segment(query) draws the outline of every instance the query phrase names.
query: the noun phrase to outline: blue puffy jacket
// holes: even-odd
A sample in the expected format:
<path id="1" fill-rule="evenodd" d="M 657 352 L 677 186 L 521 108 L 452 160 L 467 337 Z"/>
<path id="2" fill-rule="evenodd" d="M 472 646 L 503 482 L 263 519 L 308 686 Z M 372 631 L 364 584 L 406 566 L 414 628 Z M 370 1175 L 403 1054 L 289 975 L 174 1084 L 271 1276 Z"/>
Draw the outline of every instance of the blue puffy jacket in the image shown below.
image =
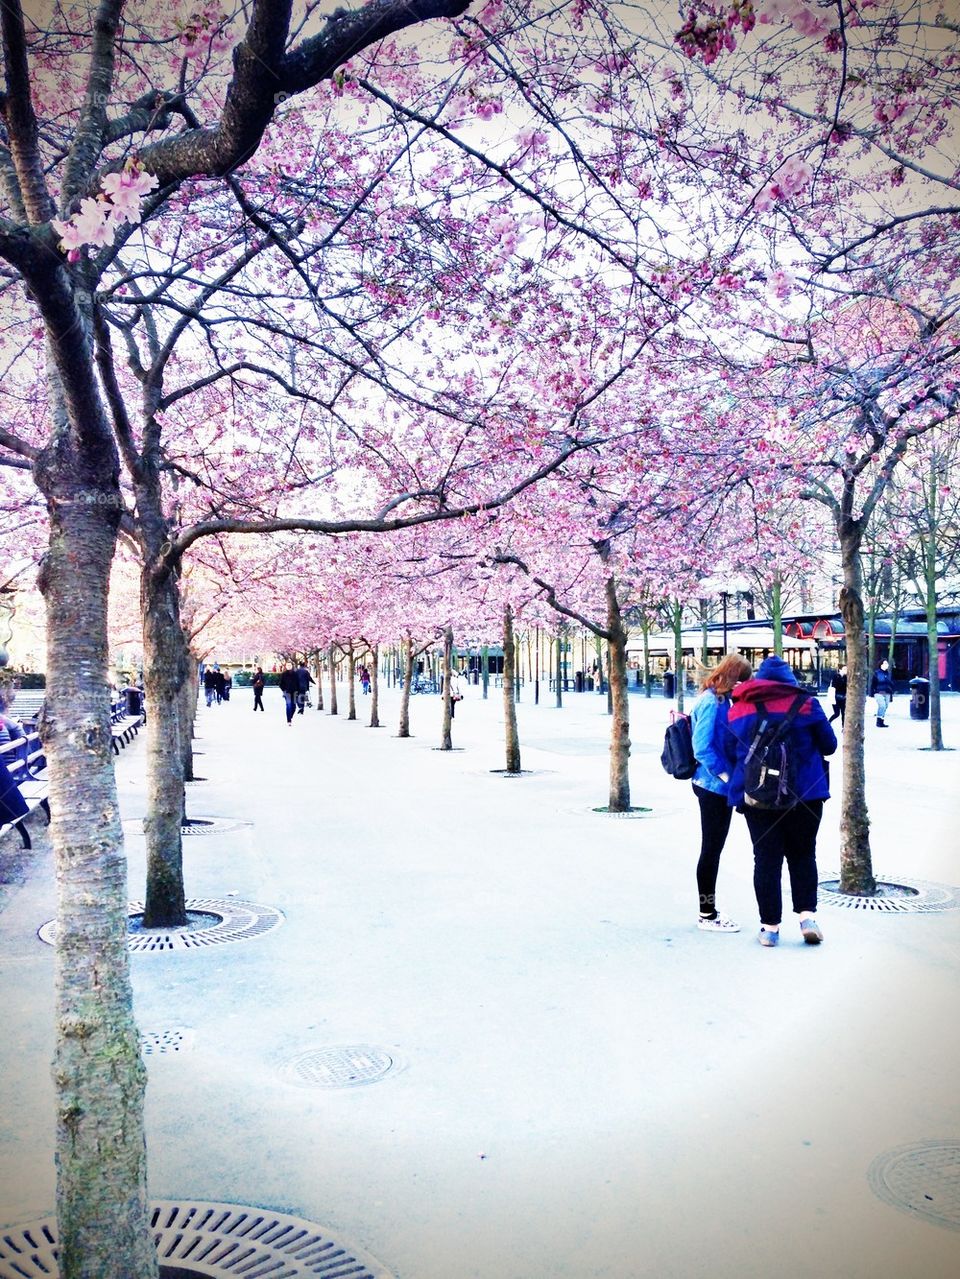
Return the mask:
<path id="1" fill-rule="evenodd" d="M 768 718 L 773 724 L 785 718 L 798 692 L 796 680 L 789 666 L 781 659 L 772 657 L 764 660 L 754 679 L 742 683 L 734 690 L 728 718 L 728 727 L 735 740 L 736 761 L 728 791 L 728 801 L 732 807 L 743 804 L 743 766 L 760 718 Z M 807 696 L 787 733 L 789 749 L 796 768 L 795 781 L 798 795 L 803 800 L 820 800 L 829 798 L 829 779 L 824 757 L 833 754 L 837 747 L 837 739 L 816 697 Z"/>
<path id="2" fill-rule="evenodd" d="M 719 774 L 724 773 L 730 778 L 736 761 L 736 743 L 728 727 L 729 699 L 718 697 L 712 689 L 706 688 L 694 702 L 691 712 L 692 742 L 694 755 L 697 761 L 697 769 L 692 784 L 722 796 L 728 795 L 728 783 L 721 780 Z"/>

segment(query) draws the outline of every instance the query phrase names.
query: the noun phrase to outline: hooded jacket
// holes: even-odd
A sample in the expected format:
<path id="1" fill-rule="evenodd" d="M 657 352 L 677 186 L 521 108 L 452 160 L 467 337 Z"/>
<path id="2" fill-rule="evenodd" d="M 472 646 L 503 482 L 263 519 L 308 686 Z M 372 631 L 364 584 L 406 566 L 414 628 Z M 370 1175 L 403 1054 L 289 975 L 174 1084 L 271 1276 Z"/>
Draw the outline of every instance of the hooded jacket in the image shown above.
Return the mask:
<path id="1" fill-rule="evenodd" d="M 729 784 L 728 801 L 731 806 L 742 806 L 744 762 L 760 719 L 767 719 L 774 725 L 786 717 L 798 691 L 797 681 L 788 664 L 779 657 L 769 657 L 760 664 L 756 677 L 737 686 L 733 693 L 728 718 L 728 727 L 734 739 L 736 760 Z M 796 770 L 795 777 L 797 792 L 801 800 L 820 800 L 829 798 L 829 781 L 824 757 L 833 754 L 837 747 L 837 739 L 817 698 L 805 695 L 805 699 L 787 733 L 787 740 Z"/>

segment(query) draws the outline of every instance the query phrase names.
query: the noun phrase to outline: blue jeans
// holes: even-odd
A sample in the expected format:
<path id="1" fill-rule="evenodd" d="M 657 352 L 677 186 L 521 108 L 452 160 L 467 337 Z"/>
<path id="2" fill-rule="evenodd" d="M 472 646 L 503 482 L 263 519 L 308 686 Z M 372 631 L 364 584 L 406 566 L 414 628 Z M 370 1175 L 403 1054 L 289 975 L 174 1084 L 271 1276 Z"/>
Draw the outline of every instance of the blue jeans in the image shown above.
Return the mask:
<path id="1" fill-rule="evenodd" d="M 296 707 L 296 695 L 291 692 L 284 691 L 284 695 L 287 723 L 291 723 Z"/>
<path id="2" fill-rule="evenodd" d="M 876 713 L 877 719 L 882 721 L 885 717 L 890 703 L 890 696 L 886 693 L 875 693 L 876 709 Z"/>

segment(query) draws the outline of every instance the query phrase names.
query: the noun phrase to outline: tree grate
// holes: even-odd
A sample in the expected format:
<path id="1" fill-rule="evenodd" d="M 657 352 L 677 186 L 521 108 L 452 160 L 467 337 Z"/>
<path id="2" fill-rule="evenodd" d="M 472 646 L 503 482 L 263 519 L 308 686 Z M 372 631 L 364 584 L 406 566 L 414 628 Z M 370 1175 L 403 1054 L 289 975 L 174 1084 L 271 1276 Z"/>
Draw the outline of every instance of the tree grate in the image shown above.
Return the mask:
<path id="1" fill-rule="evenodd" d="M 940 912 L 957 908 L 960 904 L 956 891 L 946 886 L 899 878 L 877 878 L 877 894 L 873 896 L 858 896 L 841 892 L 839 875 L 831 875 L 819 883 L 819 895 L 823 903 L 852 910 L 886 913 L 925 913 Z"/>
<path id="2" fill-rule="evenodd" d="M 960 1140 L 934 1140 L 900 1147 L 876 1157 L 868 1172 L 868 1181 L 875 1194 L 885 1202 L 911 1215 L 952 1230 L 960 1230 Z"/>
<path id="3" fill-rule="evenodd" d="M 252 827 L 252 823 L 244 820 L 210 815 L 212 816 L 191 817 L 180 827 L 182 837 L 192 837 L 228 833 Z M 125 835 L 137 835 L 142 836 L 144 832 L 142 819 L 125 819 L 122 823 L 122 828 Z M 195 778 L 194 781 L 205 781 L 205 778 Z"/>
<path id="4" fill-rule="evenodd" d="M 327 1279 L 392 1279 L 387 1270 L 357 1247 L 340 1244 L 325 1227 L 285 1214 L 244 1206 L 220 1203 L 155 1201 L 151 1209 L 151 1223 L 162 1273 L 172 1276 L 197 1275 L 216 1277 L 242 1276 L 246 1279 L 306 1279 L 312 1275 Z M 0 1279 L 55 1279 L 59 1275 L 57 1225 L 53 1217 L 0 1232 Z"/>
<path id="5" fill-rule="evenodd" d="M 380 1081 L 394 1065 L 394 1058 L 383 1049 L 364 1045 L 330 1047 L 302 1052 L 283 1067 L 283 1074 L 287 1081 L 302 1086 L 328 1088 L 353 1087 Z"/>
<path id="6" fill-rule="evenodd" d="M 213 922 L 199 926 L 194 922 L 181 929 L 135 930 L 128 933 L 128 949 L 133 953 L 147 953 L 200 950 L 212 946 L 250 939 L 277 928 L 285 917 L 275 908 L 237 900 L 191 899 L 186 902 L 188 914 L 207 917 Z M 39 939 L 50 946 L 55 944 L 57 931 L 56 920 L 50 920 L 37 931 Z M 128 913 L 132 920 L 143 913 L 143 902 L 129 902 Z"/>

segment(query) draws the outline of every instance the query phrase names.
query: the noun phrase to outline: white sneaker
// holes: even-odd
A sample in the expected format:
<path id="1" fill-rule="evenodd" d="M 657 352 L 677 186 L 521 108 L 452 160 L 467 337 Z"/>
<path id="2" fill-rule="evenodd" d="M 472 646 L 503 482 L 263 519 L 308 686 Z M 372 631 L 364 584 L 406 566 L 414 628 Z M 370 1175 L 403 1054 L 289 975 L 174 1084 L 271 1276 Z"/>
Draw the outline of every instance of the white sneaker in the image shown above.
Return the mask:
<path id="1" fill-rule="evenodd" d="M 740 925 L 733 921 L 720 915 L 714 918 L 699 918 L 697 926 L 700 930 L 711 932 L 731 933 L 740 931 Z"/>

